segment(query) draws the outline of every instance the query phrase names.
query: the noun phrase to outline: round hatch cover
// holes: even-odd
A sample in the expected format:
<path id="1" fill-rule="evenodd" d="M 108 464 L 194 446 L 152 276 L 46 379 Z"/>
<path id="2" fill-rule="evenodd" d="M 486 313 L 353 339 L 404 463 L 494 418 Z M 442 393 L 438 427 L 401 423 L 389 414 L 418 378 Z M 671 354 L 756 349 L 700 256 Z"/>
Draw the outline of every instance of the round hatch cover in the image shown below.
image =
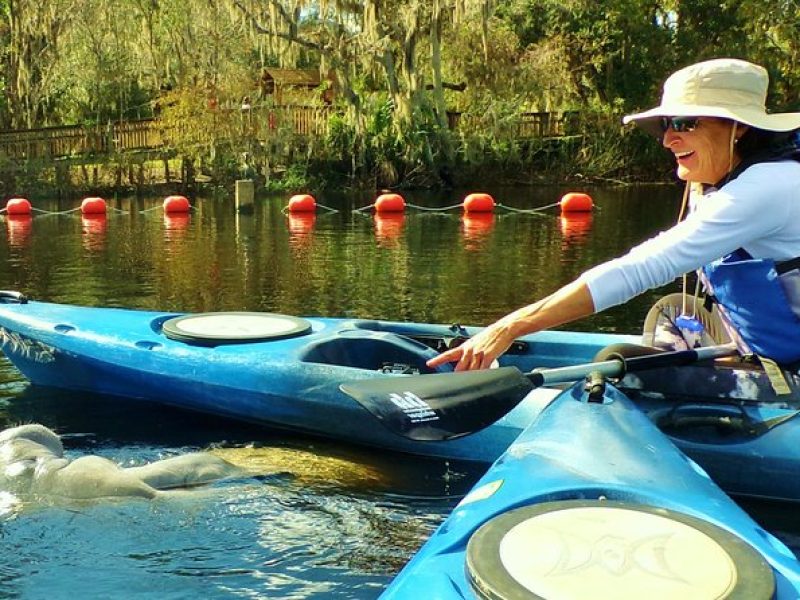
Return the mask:
<path id="1" fill-rule="evenodd" d="M 722 600 L 767 600 L 774 597 L 775 582 L 772 570 L 759 553 L 738 537 L 706 521 L 669 510 L 624 502 L 578 500 L 548 503 L 511 510 L 488 521 L 473 534 L 467 546 L 466 567 L 468 580 L 481 599 L 637 600 Z"/>
<path id="2" fill-rule="evenodd" d="M 162 324 L 162 330 L 165 336 L 171 339 L 195 344 L 212 345 L 269 341 L 289 338 L 307 334 L 311 329 L 311 323 L 302 318 L 272 313 L 250 312 L 219 312 L 187 315 L 169 319 Z"/>

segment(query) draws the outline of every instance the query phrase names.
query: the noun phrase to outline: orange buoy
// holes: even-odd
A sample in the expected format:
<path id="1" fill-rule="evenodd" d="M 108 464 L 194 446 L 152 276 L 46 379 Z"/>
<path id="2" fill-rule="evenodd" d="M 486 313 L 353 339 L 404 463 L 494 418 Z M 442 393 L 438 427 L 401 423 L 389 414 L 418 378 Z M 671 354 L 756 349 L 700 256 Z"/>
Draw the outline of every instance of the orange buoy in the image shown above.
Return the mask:
<path id="1" fill-rule="evenodd" d="M 31 204 L 26 198 L 12 198 L 7 201 L 6 208 L 7 215 L 31 215 Z"/>
<path id="2" fill-rule="evenodd" d="M 588 194 L 579 192 L 571 192 L 564 195 L 559 202 L 562 213 L 569 212 L 590 212 L 593 208 L 593 203 L 592 199 Z"/>
<path id="3" fill-rule="evenodd" d="M 467 195 L 463 203 L 463 208 L 466 213 L 482 213 L 493 212 L 495 207 L 495 202 L 491 195 L 484 193 L 472 193 Z"/>
<path id="4" fill-rule="evenodd" d="M 288 212 L 292 213 L 315 212 L 317 207 L 314 197 L 308 194 L 298 194 L 291 197 L 288 203 L 287 208 Z"/>
<path id="5" fill-rule="evenodd" d="M 83 199 L 80 210 L 82 215 L 97 215 L 106 213 L 106 201 L 100 197 L 88 197 Z"/>
<path id="6" fill-rule="evenodd" d="M 163 206 L 164 213 L 185 213 L 190 211 L 191 206 L 187 198 L 179 195 L 171 195 L 164 199 Z"/>
<path id="7" fill-rule="evenodd" d="M 385 194 L 381 194 L 376 200 L 374 204 L 374 209 L 376 213 L 404 212 L 406 204 L 405 201 L 401 195 L 394 193 L 387 193 Z"/>

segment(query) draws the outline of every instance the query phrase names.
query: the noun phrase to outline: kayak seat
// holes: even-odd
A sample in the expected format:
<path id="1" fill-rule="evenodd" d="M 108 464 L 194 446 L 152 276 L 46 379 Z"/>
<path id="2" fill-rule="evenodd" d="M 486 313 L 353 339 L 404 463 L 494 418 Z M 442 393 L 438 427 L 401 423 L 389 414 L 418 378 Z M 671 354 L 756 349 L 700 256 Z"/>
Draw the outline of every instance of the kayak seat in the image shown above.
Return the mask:
<path id="1" fill-rule="evenodd" d="M 329 337 L 310 343 L 300 354 L 299 359 L 304 362 L 327 364 L 371 370 L 386 370 L 390 372 L 431 373 L 449 369 L 432 369 L 426 366 L 426 361 L 439 354 L 426 345 L 410 338 L 396 334 L 353 329 L 340 331 Z"/>

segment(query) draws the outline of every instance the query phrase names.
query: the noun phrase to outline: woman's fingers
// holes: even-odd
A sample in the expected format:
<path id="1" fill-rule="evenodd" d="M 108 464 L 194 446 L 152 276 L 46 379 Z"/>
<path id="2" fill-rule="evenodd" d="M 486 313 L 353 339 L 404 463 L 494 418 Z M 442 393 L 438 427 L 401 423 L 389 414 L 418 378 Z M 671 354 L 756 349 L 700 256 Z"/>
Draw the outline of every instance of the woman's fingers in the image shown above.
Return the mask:
<path id="1" fill-rule="evenodd" d="M 494 339 L 489 329 L 458 346 L 442 353 L 426 362 L 427 366 L 433 368 L 449 362 L 456 362 L 455 371 L 473 370 L 490 368 L 494 360 L 502 353 L 503 349 L 498 350 L 498 341 Z"/>
<path id="2" fill-rule="evenodd" d="M 429 359 L 426 363 L 427 366 L 433 368 L 449 362 L 459 361 L 461 359 L 462 351 L 462 347 L 453 348 L 433 358 Z"/>

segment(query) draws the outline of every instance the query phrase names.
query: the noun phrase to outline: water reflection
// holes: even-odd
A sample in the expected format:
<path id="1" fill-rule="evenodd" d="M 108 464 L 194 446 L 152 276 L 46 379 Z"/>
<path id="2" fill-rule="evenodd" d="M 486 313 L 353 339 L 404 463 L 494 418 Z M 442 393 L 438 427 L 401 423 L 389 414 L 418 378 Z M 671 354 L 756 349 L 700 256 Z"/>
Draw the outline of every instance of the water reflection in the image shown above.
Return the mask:
<path id="1" fill-rule="evenodd" d="M 87 251 L 94 252 L 102 251 L 105 245 L 106 239 L 107 218 L 105 214 L 87 214 L 81 216 L 83 246 Z"/>
<path id="2" fill-rule="evenodd" d="M 493 230 L 495 223 L 495 216 L 492 212 L 466 213 L 461 216 L 461 228 L 465 247 L 469 250 L 476 250 L 480 249 L 483 243 Z"/>
<path id="3" fill-rule="evenodd" d="M 591 212 L 576 212 L 572 213 L 563 213 L 560 217 L 560 229 L 563 237 L 566 243 L 584 243 L 587 239 L 591 231 L 593 220 L 593 216 Z"/>
<path id="4" fill-rule="evenodd" d="M 164 213 L 163 217 L 164 227 L 164 235 L 165 241 L 173 241 L 181 238 L 186 230 L 189 226 L 191 221 L 191 217 L 190 213 Z"/>
<path id="5" fill-rule="evenodd" d="M 391 247 L 396 245 L 403 232 L 406 221 L 406 215 L 402 212 L 389 212 L 385 213 L 375 213 L 373 217 L 375 237 L 379 245 L 386 247 Z"/>
<path id="6" fill-rule="evenodd" d="M 314 229 L 317 218 L 316 212 L 304 212 L 302 213 L 287 213 L 287 224 L 289 232 L 289 243 L 293 246 L 303 246 L 309 242 Z"/>
<path id="7" fill-rule="evenodd" d="M 7 227 L 8 243 L 10 247 L 19 248 L 28 244 L 32 228 L 32 215 L 5 215 L 5 219 Z"/>

